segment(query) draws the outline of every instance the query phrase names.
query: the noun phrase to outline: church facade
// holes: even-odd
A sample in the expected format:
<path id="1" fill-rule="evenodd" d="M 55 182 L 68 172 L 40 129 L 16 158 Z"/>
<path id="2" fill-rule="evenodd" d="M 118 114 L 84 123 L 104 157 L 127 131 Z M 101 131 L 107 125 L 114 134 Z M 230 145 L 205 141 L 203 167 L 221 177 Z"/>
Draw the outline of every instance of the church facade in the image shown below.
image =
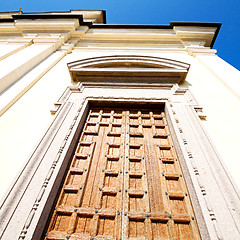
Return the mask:
<path id="1" fill-rule="evenodd" d="M 167 25 L 107 25 L 105 11 L 86 11 L 74 10 L 67 12 L 35 13 L 9 12 L 0 13 L 0 160 L 1 181 L 0 224 L 0 239 L 205 239 L 240 239 L 239 160 L 240 150 L 237 146 L 240 134 L 239 122 L 240 72 L 218 57 L 213 46 L 221 26 L 219 23 L 171 23 Z"/>

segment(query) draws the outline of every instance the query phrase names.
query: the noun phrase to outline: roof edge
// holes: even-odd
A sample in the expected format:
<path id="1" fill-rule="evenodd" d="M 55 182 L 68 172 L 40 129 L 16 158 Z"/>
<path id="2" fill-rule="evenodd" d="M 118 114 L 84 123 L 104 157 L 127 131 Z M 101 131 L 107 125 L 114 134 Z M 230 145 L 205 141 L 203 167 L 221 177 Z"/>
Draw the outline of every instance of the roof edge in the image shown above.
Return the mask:
<path id="1" fill-rule="evenodd" d="M 56 11 L 48 12 L 30 13 L 16 14 L 16 11 L 11 12 L 14 13 L 11 18 L 4 18 L 0 19 L 0 22 L 14 22 L 14 20 L 21 19 L 62 19 L 66 18 L 69 19 L 74 18 L 78 19 L 80 25 L 85 25 L 89 27 L 90 28 L 112 28 L 117 29 L 121 28 L 130 29 L 172 29 L 176 26 L 197 27 L 215 27 L 216 29 L 215 33 L 210 45 L 210 48 L 213 48 L 215 42 L 221 27 L 222 23 L 218 23 L 196 22 L 172 22 L 171 21 L 169 25 L 158 25 L 128 24 L 106 24 L 106 10 L 80 10 L 83 11 L 102 11 L 103 17 L 103 22 L 102 24 L 98 24 L 86 21 L 84 21 L 83 16 L 82 14 L 64 14 L 72 11 L 74 10 L 71 10 L 67 11 Z M 49 14 L 54 12 L 56 13 L 60 13 L 58 14 Z M 10 12 L 1 12 L 4 13 L 12 13 Z"/>
<path id="2" fill-rule="evenodd" d="M 80 23 L 84 25 L 89 25 L 89 22 L 84 22 L 82 14 L 67 14 L 70 13 L 73 11 L 78 11 L 72 9 L 68 11 L 59 11 L 39 12 L 26 12 L 28 13 L 20 12 L 23 14 L 18 14 L 19 12 L 20 11 L 1 12 L 0 13 L 0 14 L 3 13 L 11 14 L 12 12 L 12 18 L 2 18 L 1 17 L 0 22 L 14 22 L 15 19 L 48 19 L 67 18 L 78 18 Z M 102 12 L 103 19 L 103 23 L 101 24 L 106 24 L 106 10 L 79 10 L 82 11 L 98 11 Z M 57 14 L 52 14 L 52 13 L 56 13 Z"/>
<path id="3" fill-rule="evenodd" d="M 90 26 L 88 27 L 95 28 L 112 28 L 116 29 L 120 28 L 133 29 L 172 29 L 176 26 L 196 27 L 215 27 L 216 29 L 214 36 L 210 45 L 210 48 L 212 48 L 215 42 L 219 32 L 222 25 L 222 23 L 217 23 L 211 22 L 213 23 L 201 22 L 170 22 L 170 24 L 168 25 L 153 25 L 133 24 L 105 24 L 90 24 Z"/>

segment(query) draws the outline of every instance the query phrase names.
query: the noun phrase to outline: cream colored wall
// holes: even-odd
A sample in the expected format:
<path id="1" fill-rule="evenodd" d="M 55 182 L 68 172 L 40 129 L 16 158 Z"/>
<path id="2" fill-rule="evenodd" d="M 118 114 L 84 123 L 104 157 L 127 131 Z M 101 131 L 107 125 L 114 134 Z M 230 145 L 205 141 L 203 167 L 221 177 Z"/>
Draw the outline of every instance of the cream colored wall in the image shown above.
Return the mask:
<path id="1" fill-rule="evenodd" d="M 27 46 L 29 44 L 23 43 L 14 43 L 10 44 L 6 42 L 2 42 L 1 44 L 0 42 L 0 60 L 2 60 L 7 57 L 21 50 Z"/>
<path id="2" fill-rule="evenodd" d="M 0 62 L 0 92 L 4 91 L 6 89 L 39 63 L 48 56 L 54 51 L 53 45 L 49 44 L 34 44 L 6 58 Z"/>
<path id="3" fill-rule="evenodd" d="M 29 71 L 22 77 L 20 78 L 5 91 L 1 94 L 0 109 L 0 116 L 6 111 L 19 99 L 38 81 L 55 65 L 66 55 L 66 53 L 59 51 L 53 53 L 43 61 Z"/>
<path id="4" fill-rule="evenodd" d="M 240 84 L 240 72 L 221 59 L 217 56 L 197 55 L 193 60 L 184 86 L 188 86 L 191 90 L 196 98 L 203 107 L 203 110 L 207 117 L 206 121 L 202 121 L 203 124 L 223 160 L 223 162 L 229 171 L 238 187 L 240 189 L 240 177 L 239 173 L 240 165 L 240 148 L 238 147 L 240 142 L 240 90 L 239 92 Z"/>
<path id="5" fill-rule="evenodd" d="M 5 90 L 4 101 L 12 100 L 15 96 L 19 96 L 16 103 L 12 102 L 11 107 L 0 117 L 0 131 L 1 135 L 0 142 L 0 180 L 1 184 L 0 193 L 0 199 L 18 172 L 27 160 L 32 151 L 50 124 L 54 117 L 50 114 L 50 110 L 67 86 L 72 85 L 67 66 L 68 62 L 91 57 L 107 55 L 127 54 L 153 56 L 179 60 L 191 64 L 191 66 L 184 86 L 188 86 L 192 91 L 203 107 L 207 115 L 207 120 L 203 124 L 223 158 L 224 162 L 240 188 L 240 178 L 236 170 L 240 166 L 238 162 L 238 157 L 240 153 L 237 143 L 239 143 L 240 130 L 238 126 L 240 119 L 239 101 L 233 93 L 213 71 L 217 71 L 217 67 L 220 61 L 225 66 L 226 63 L 217 57 L 214 57 L 215 65 L 211 67 L 215 70 L 210 70 L 207 66 L 214 62 L 207 57 L 195 57 L 191 56 L 183 49 L 178 49 L 178 53 L 173 50 L 164 51 L 160 49 L 148 49 L 140 50 L 135 48 L 129 50 L 118 48 L 116 43 L 115 50 L 107 49 L 101 50 L 101 48 L 76 47 L 71 54 L 66 54 L 63 50 L 48 54 L 43 62 L 39 63 L 27 74 L 22 77 L 20 82 L 24 85 L 20 88 L 16 84 Z M 133 91 L 135 95 L 144 94 L 150 97 L 159 93 L 155 90 L 148 90 L 143 93 L 141 90 L 127 90 Z M 90 89 L 83 94 L 90 94 L 97 89 Z M 115 89 L 111 94 L 118 94 Z M 101 89 L 96 90 L 101 94 Z M 33 51 L 31 56 L 37 53 Z M 229 82 L 225 77 L 224 81 Z M 18 94 L 23 90 L 22 94 Z"/>
<path id="6" fill-rule="evenodd" d="M 54 104 L 60 96 L 67 86 L 71 85 L 71 79 L 66 64 L 67 62 L 71 61 L 68 56 L 61 61 L 49 71 L 37 82 L 14 104 L 0 117 L 0 150 L 0 179 L 1 183 L 0 192 L 0 198 L 2 197 L 17 174 L 24 165 L 33 150 L 47 129 L 54 117 L 50 113 L 50 109 L 54 108 Z M 43 70 L 48 68 L 49 64 L 44 65 L 44 61 L 34 69 L 34 73 L 36 76 L 41 75 Z M 16 94 L 17 90 L 9 88 L 5 93 L 9 92 L 12 90 L 14 94 L 9 94 L 6 98 L 11 99 L 11 96 Z M 29 76 L 27 75 L 21 79 L 22 82 L 29 83 Z M 56 58 L 65 53 L 63 52 L 56 52 L 55 55 L 57 54 Z M 49 58 L 44 60 L 49 63 Z M 32 81 L 36 80 L 32 77 Z M 1 101 L 1 95 L 0 97 L 0 103 Z"/>

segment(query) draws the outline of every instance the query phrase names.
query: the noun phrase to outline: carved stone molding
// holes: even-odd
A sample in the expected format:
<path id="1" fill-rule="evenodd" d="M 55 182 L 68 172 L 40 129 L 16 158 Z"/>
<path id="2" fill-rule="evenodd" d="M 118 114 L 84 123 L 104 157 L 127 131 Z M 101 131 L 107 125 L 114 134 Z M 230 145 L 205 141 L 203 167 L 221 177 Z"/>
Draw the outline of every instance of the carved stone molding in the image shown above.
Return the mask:
<path id="1" fill-rule="evenodd" d="M 171 109 L 178 127 L 180 135 L 182 140 L 189 160 L 191 164 L 192 168 L 191 170 L 193 171 L 199 186 L 201 190 L 202 196 L 203 196 L 206 207 L 208 210 L 209 216 L 212 221 L 212 224 L 214 228 L 217 239 L 223 239 L 222 234 L 217 221 L 216 218 L 212 205 L 211 201 L 208 197 L 205 186 L 204 185 L 202 180 L 201 179 L 202 177 L 198 170 L 199 168 L 199 163 L 195 159 L 190 147 L 189 147 L 187 138 L 186 137 L 181 127 L 181 125 L 182 123 L 178 121 L 177 115 L 174 109 L 173 104 L 170 104 Z M 186 89 L 185 91 L 180 92 L 180 95 L 182 92 L 184 93 L 188 90 Z"/>
<path id="2" fill-rule="evenodd" d="M 189 55 L 195 57 L 195 56 L 200 54 L 201 55 L 216 55 L 217 51 L 216 49 L 213 49 L 205 47 L 193 46 L 188 46 L 190 47 L 186 47 L 186 49 Z"/>
<path id="3" fill-rule="evenodd" d="M 43 183 L 40 191 L 39 192 L 30 212 L 19 237 L 19 240 L 24 239 L 30 226 L 34 216 L 42 199 L 49 182 L 51 179 L 61 156 L 68 140 L 72 132 L 83 105 L 83 102 L 80 106 L 80 107 L 75 115 L 71 124 L 66 134 L 62 143 L 59 148 L 58 152 L 52 163 L 49 170 L 47 171 L 47 175 Z M 70 104 L 69 101 L 68 104 Z"/>
<path id="4" fill-rule="evenodd" d="M 132 82 L 132 83 L 141 81 L 145 82 L 160 83 L 160 82 L 165 83 L 169 82 L 178 83 L 182 82 L 186 76 L 189 68 L 189 64 L 173 60 L 156 57 L 145 56 L 127 55 L 112 55 L 114 56 L 109 56 L 90 58 L 68 63 L 68 67 L 73 81 L 91 81 L 93 78 L 96 81 L 102 79 L 106 79 L 102 82 L 107 82 L 111 81 L 118 82 Z"/>

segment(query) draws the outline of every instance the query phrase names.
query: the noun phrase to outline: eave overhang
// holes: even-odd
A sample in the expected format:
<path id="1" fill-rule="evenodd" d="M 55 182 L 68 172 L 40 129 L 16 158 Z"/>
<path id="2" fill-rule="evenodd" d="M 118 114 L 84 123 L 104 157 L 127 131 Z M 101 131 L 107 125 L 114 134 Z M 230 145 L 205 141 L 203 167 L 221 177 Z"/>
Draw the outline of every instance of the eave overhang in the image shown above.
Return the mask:
<path id="1" fill-rule="evenodd" d="M 222 23 L 214 23 L 194 22 L 170 22 L 170 24 L 168 25 L 137 25 L 117 24 L 91 24 L 91 28 L 99 29 L 103 28 L 114 29 L 163 29 L 173 29 L 173 30 L 178 27 L 185 27 L 186 31 L 188 28 L 189 30 L 193 28 L 205 29 L 208 28 L 208 29 L 213 28 L 215 32 L 214 36 L 213 36 L 210 44 L 209 47 L 212 48 L 214 44 L 221 27 Z"/>
<path id="2" fill-rule="evenodd" d="M 168 25 L 125 25 L 119 24 L 115 25 L 111 24 L 106 24 L 106 12 L 104 11 L 75 10 L 71 10 L 68 12 L 52 12 L 40 13 L 6 12 L 0 13 L 0 34 L 23 34 L 23 32 L 29 32 L 34 31 L 35 22 L 37 25 L 36 31 L 58 31 L 63 32 L 70 31 L 71 36 L 76 37 L 82 36 L 82 31 L 79 31 L 79 26 L 85 26 L 92 31 L 98 29 L 102 29 L 101 33 L 93 34 L 88 34 L 87 29 L 85 39 L 92 39 L 92 37 L 97 37 L 95 39 L 108 40 L 109 36 L 103 29 L 119 29 L 120 31 L 112 34 L 112 39 L 128 39 L 134 41 L 131 37 L 136 36 L 137 39 L 149 40 L 149 37 L 158 41 L 162 39 L 160 38 L 166 39 L 166 33 L 161 33 L 162 30 L 169 30 L 169 41 L 178 41 L 185 46 L 190 45 L 194 42 L 198 42 L 203 46 L 212 48 L 221 27 L 221 23 L 182 22 L 172 22 Z M 159 33 L 153 32 L 149 34 L 141 36 L 141 30 L 160 30 Z M 134 30 L 135 28 L 136 32 L 128 34 L 122 34 L 121 30 Z M 140 32 L 136 31 L 140 29 Z"/>

